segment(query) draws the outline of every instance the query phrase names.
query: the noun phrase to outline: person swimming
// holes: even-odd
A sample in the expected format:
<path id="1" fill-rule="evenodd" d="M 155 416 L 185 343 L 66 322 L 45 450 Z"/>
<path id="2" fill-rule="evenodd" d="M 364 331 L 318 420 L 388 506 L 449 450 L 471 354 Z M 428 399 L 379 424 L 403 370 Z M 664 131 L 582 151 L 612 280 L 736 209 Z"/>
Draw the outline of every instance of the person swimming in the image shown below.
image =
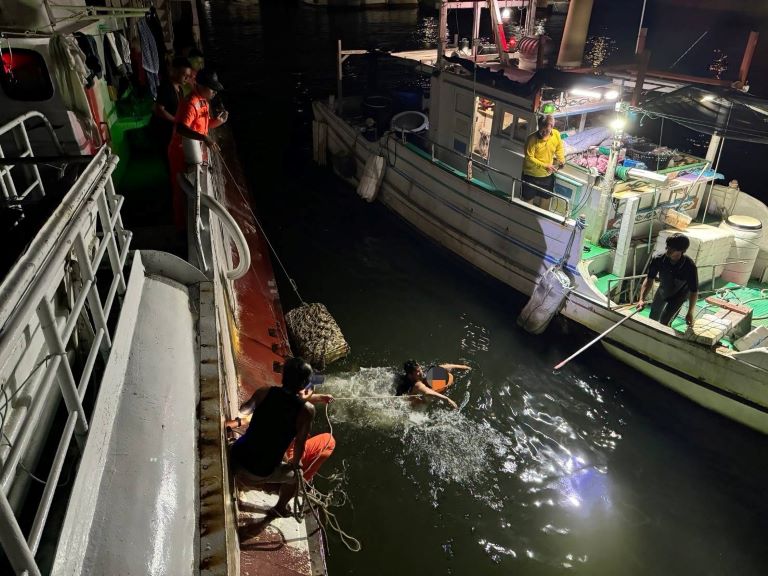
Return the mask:
<path id="1" fill-rule="evenodd" d="M 428 397 L 435 397 L 440 399 L 447 403 L 454 409 L 458 408 L 457 404 L 452 400 L 443 394 L 434 389 L 423 369 L 415 360 L 409 360 L 404 363 L 403 367 L 404 373 L 398 376 L 396 392 L 398 396 L 404 395 Z M 445 387 L 449 386 L 452 381 L 451 370 L 456 369 L 470 370 L 471 369 L 468 365 L 448 364 L 443 364 L 436 367 L 431 368 L 433 375 L 440 379 L 440 376 L 446 382 Z M 440 369 L 444 370 L 444 375 L 439 373 L 435 374 Z M 436 381 L 433 377 L 432 381 Z"/>

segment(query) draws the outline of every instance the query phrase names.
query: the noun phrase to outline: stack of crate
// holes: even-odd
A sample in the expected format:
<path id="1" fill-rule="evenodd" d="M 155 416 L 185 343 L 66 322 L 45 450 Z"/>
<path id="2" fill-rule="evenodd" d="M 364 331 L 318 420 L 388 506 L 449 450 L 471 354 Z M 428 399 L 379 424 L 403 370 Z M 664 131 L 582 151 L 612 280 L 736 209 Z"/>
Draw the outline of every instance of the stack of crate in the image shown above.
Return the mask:
<path id="1" fill-rule="evenodd" d="M 690 246 L 686 253 L 696 264 L 698 268 L 698 277 L 700 285 L 711 281 L 713 277 L 719 277 L 723 268 L 722 264 L 726 263 L 729 255 L 733 234 L 720 228 L 703 224 L 689 225 L 684 231 L 672 229 L 666 229 L 659 232 L 654 253 L 659 254 L 665 251 L 667 237 L 680 232 L 690 239 Z"/>

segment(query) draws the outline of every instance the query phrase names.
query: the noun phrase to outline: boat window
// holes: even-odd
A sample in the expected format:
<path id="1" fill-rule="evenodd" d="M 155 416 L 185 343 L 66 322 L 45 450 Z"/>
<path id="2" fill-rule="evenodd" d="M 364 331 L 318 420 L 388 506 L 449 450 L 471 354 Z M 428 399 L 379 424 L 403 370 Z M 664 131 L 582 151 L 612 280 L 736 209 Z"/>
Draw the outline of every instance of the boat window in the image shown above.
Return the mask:
<path id="1" fill-rule="evenodd" d="M 502 119 L 500 129 L 501 134 L 516 142 L 525 143 L 526 140 L 529 133 L 529 123 L 527 119 L 520 116 L 516 116 L 512 113 L 505 110 Z"/>
<path id="2" fill-rule="evenodd" d="M 487 161 L 495 103 L 491 100 L 479 96 L 476 100 L 476 109 L 473 139 L 473 153 Z"/>
<path id="3" fill-rule="evenodd" d="M 41 101 L 50 99 L 53 95 L 53 87 L 47 67 L 42 55 L 32 50 L 18 49 L 2 49 L 2 66 L 0 70 L 0 85 L 6 96 L 13 100 L 28 101 Z"/>

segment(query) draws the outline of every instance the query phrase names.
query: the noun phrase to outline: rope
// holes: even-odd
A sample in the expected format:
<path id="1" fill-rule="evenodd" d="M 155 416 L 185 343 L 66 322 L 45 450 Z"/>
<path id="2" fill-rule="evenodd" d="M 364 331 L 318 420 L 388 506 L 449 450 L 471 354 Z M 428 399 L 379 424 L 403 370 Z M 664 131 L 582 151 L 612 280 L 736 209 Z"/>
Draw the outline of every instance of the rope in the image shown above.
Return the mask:
<path id="1" fill-rule="evenodd" d="M 302 305 L 306 304 L 300 295 L 297 284 L 288 273 L 272 243 L 270 241 L 259 220 L 256 216 L 242 188 L 233 175 L 221 151 L 215 148 L 211 148 L 216 152 L 229 176 L 231 181 L 238 190 L 251 216 L 256 224 L 279 265 L 289 282 L 297 297 Z"/>
<path id="2" fill-rule="evenodd" d="M 321 492 L 305 480 L 301 471 L 297 466 L 296 472 L 299 482 L 299 494 L 294 499 L 293 516 L 297 523 L 303 520 L 305 506 L 309 508 L 323 534 L 324 540 L 327 544 L 327 534 L 326 525 L 338 534 L 342 543 L 352 552 L 359 552 L 362 547 L 360 541 L 343 530 L 337 517 L 330 509 L 334 505 L 338 507 L 343 506 L 348 499 L 346 493 L 338 487 L 344 477 L 344 473 L 333 475 L 327 479 L 336 484 L 326 493 Z M 325 447 L 321 450 L 312 462 L 308 465 L 307 470 L 313 466 L 327 448 L 333 436 L 333 427 L 329 415 L 329 405 L 326 403 L 324 415 L 329 429 L 329 437 Z M 336 493 L 340 495 L 342 499 L 335 502 Z M 322 520 L 319 511 L 322 511 Z"/>

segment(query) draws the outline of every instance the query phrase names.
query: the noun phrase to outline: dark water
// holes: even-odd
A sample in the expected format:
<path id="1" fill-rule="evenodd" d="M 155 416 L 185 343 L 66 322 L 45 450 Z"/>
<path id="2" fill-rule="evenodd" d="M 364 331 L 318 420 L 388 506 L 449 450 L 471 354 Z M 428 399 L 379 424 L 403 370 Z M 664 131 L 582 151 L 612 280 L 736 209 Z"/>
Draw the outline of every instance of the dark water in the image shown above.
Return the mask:
<path id="1" fill-rule="evenodd" d="M 346 489 L 353 503 L 338 514 L 344 528 L 362 541 L 363 551 L 355 555 L 330 538 L 330 574 L 638 574 L 765 574 L 768 475 L 766 439 L 704 410 L 617 364 L 598 349 L 583 355 L 558 376 L 550 368 L 586 341 L 587 336 L 571 325 L 553 325 L 543 337 L 528 337 L 514 325 L 524 299 L 431 244 L 381 206 L 362 203 L 352 189 L 312 164 L 309 99 L 333 89 L 335 39 L 341 37 L 347 47 L 419 48 L 434 37 L 434 16 L 411 10 L 327 14 L 296 3 L 218 1 L 207 5 L 208 57 L 216 60 L 227 89 L 225 97 L 257 210 L 306 301 L 324 301 L 342 327 L 353 351 L 348 361 L 334 367 L 326 386 L 339 397 L 389 394 L 393 371 L 406 359 L 469 363 L 474 370 L 460 377 L 450 395 L 462 406 L 459 413 L 439 409 L 415 410 L 395 401 L 338 401 L 330 411 L 338 448 L 325 472 L 346 470 Z M 281 292 L 286 310 L 298 302 L 282 277 Z"/>

